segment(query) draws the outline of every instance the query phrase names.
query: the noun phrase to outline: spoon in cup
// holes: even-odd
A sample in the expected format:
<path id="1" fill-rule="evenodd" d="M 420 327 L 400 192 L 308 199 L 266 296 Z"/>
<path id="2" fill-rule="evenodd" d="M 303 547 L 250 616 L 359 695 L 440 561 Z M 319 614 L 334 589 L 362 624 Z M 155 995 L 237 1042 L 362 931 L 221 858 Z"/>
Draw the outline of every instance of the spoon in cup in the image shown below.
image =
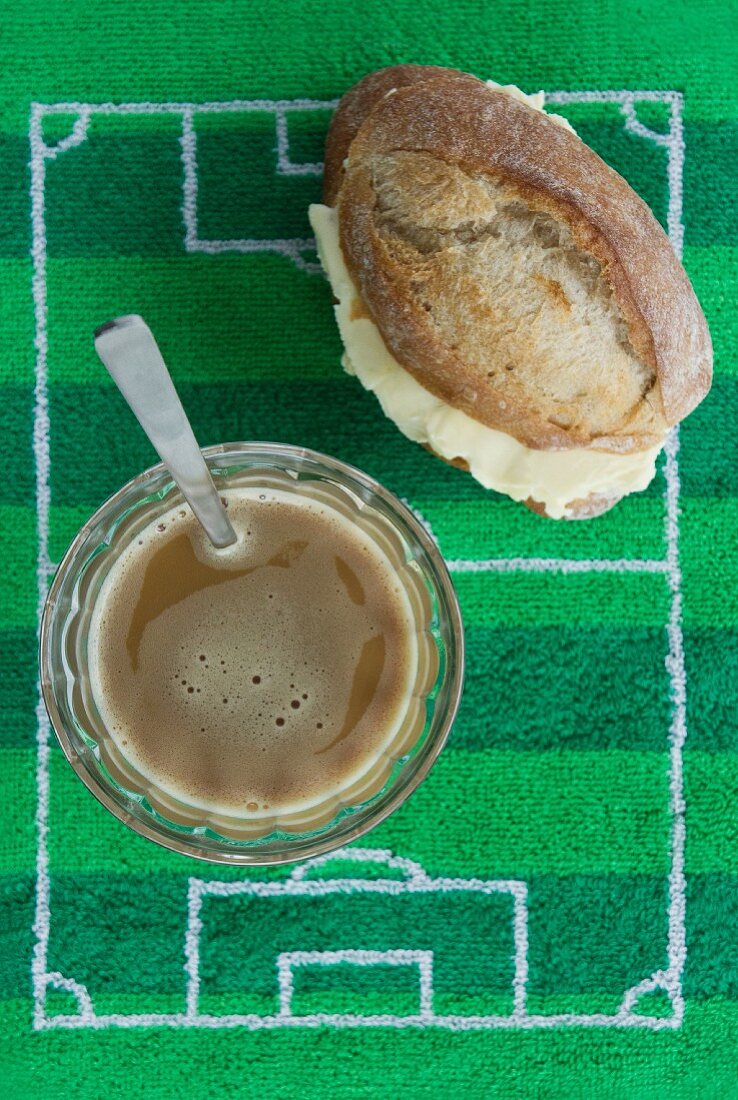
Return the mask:
<path id="1" fill-rule="evenodd" d="M 219 550 L 236 543 L 237 537 L 211 476 L 153 334 L 143 319 L 137 315 L 127 315 L 113 319 L 97 329 L 94 338 L 96 351 L 155 449 L 166 466 L 211 542 Z"/>

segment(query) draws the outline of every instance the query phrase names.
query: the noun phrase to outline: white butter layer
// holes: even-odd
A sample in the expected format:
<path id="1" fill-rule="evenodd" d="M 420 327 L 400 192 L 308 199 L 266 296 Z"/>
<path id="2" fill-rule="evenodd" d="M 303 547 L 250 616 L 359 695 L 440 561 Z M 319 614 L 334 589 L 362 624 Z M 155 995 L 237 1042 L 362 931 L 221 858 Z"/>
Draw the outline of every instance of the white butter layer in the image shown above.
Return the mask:
<path id="1" fill-rule="evenodd" d="M 502 92 L 534 109 L 544 113 L 554 122 L 577 136 L 575 129 L 567 119 L 560 115 L 545 111 L 545 91 L 529 94 L 524 93 L 516 85 L 501 85 L 492 80 L 488 80 L 484 83 L 493 90 Z"/>
<path id="2" fill-rule="evenodd" d="M 409 439 L 425 444 L 445 460 L 463 459 L 474 478 L 487 488 L 503 493 L 518 501 L 532 499 L 543 504 L 550 518 L 565 518 L 570 514 L 566 507 L 593 494 L 612 498 L 645 489 L 655 475 L 655 463 L 662 446 L 628 454 L 614 454 L 582 448 L 563 450 L 537 450 L 527 447 L 509 434 L 488 427 L 430 393 L 393 357 L 374 322 L 368 316 L 359 292 L 348 271 L 340 248 L 337 210 L 316 203 L 309 208 L 309 217 L 316 239 L 319 257 L 338 303 L 334 308 L 344 347 L 343 365 L 348 374 L 355 374 L 365 389 L 375 393 L 384 412 Z M 539 110 L 543 110 L 543 92 L 529 97 L 513 86 L 501 87 L 490 81 L 489 85 L 511 94 Z M 567 121 L 554 115 L 549 116 L 571 129 Z"/>

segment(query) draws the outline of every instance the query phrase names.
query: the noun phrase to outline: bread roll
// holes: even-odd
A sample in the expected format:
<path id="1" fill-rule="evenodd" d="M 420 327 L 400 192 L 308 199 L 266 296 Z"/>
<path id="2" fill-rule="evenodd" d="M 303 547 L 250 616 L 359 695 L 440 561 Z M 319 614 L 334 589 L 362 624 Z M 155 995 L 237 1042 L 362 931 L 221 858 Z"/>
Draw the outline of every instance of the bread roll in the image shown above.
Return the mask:
<path id="1" fill-rule="evenodd" d="M 377 329 L 391 359 L 442 405 L 515 442 L 526 461 L 529 452 L 569 452 L 578 469 L 603 471 L 572 486 L 572 498 L 556 508 L 556 489 L 533 479 L 537 497 L 526 491 L 525 476 L 486 481 L 545 514 L 588 517 L 608 509 L 632 483 L 618 474 L 618 458 L 653 469 L 653 458 L 669 429 L 691 411 L 709 390 L 713 354 L 705 320 L 687 277 L 657 220 L 633 190 L 568 128 L 520 99 L 455 70 L 403 65 L 369 75 L 344 96 L 333 119 L 327 141 L 324 193 L 327 205 L 337 207 L 340 248 L 360 309 Z M 445 458 L 463 460 L 475 475 L 475 460 L 460 449 Z M 532 468 L 540 469 L 542 456 L 532 456 Z M 436 450 L 431 432 L 422 442 Z M 559 456 L 550 469 L 566 469 Z"/>

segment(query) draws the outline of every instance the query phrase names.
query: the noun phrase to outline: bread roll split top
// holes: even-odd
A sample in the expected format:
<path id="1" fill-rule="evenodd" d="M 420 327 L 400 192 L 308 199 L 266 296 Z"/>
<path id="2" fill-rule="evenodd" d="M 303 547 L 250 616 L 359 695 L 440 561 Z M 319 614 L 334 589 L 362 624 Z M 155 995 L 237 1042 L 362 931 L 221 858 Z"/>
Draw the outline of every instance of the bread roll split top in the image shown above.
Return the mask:
<path id="1" fill-rule="evenodd" d="M 338 207 L 341 250 L 366 307 L 393 356 L 429 391 L 492 429 L 503 430 L 534 449 L 589 448 L 620 453 L 650 449 L 703 398 L 711 382 L 711 343 L 703 314 L 686 275 L 655 217 L 628 184 L 572 133 L 546 115 L 466 74 L 420 66 L 400 66 L 369 75 L 343 97 L 328 133 L 324 201 Z"/>

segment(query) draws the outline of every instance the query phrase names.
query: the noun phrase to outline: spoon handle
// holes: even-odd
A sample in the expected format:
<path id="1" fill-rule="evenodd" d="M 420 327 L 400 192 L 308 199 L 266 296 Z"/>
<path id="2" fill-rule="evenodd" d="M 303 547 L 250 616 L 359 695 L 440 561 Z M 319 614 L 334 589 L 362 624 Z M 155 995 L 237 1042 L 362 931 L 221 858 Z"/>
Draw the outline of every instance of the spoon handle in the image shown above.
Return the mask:
<path id="1" fill-rule="evenodd" d="M 95 346 L 98 354 L 154 447 L 171 474 L 214 546 L 220 549 L 233 544 L 237 538 L 213 481 L 153 334 L 143 319 L 137 315 L 126 315 L 102 325 L 95 333 Z"/>

